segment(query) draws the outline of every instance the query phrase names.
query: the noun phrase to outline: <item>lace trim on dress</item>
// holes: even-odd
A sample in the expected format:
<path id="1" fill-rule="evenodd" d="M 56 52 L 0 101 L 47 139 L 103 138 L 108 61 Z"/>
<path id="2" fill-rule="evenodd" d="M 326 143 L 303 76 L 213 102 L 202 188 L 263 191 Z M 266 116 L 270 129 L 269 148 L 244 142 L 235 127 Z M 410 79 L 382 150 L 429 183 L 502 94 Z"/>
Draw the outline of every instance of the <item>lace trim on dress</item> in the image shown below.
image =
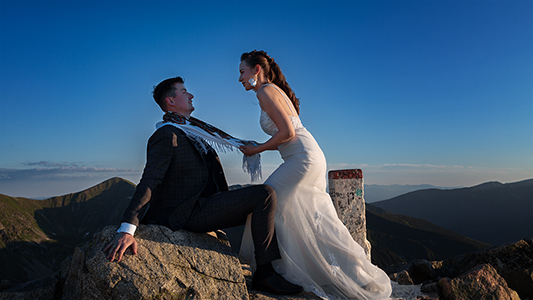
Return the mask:
<path id="1" fill-rule="evenodd" d="M 320 212 L 316 212 L 314 223 L 315 226 L 318 233 L 322 233 L 321 230 L 322 227 L 318 225 L 321 225 L 322 215 Z"/>
<path id="2" fill-rule="evenodd" d="M 302 129 L 304 128 L 299 117 L 296 112 L 292 103 L 286 95 L 280 88 L 273 84 L 267 84 L 262 85 L 265 86 L 267 85 L 275 87 L 285 100 L 291 111 L 295 115 L 289 115 L 289 118 L 295 130 Z M 270 117 L 265 111 L 261 110 L 260 120 L 260 124 L 263 131 L 267 134 L 273 136 L 279 131 L 277 127 Z"/>

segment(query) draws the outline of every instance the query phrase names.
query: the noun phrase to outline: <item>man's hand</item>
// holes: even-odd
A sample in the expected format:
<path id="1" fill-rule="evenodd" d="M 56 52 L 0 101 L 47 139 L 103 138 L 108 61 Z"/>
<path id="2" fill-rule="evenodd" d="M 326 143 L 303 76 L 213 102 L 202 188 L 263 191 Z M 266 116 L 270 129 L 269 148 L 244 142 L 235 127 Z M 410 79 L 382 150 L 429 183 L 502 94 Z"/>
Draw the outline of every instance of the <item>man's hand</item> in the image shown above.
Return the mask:
<path id="1" fill-rule="evenodd" d="M 106 247 L 103 251 L 107 253 L 107 258 L 112 262 L 115 258 L 116 255 L 118 255 L 117 262 L 120 262 L 122 258 L 125 251 L 130 247 L 131 247 L 133 254 L 136 255 L 137 253 L 137 243 L 134 237 L 128 233 L 122 232 L 116 234 L 114 238 Z"/>

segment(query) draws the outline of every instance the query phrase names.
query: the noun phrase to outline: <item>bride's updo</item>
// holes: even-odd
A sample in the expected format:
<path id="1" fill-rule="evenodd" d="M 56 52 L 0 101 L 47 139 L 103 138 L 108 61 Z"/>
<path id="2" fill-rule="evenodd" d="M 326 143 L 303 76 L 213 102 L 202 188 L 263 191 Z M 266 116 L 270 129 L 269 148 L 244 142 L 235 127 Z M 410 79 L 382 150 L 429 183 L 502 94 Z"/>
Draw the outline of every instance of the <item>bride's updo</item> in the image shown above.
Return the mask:
<path id="1" fill-rule="evenodd" d="M 263 70 L 268 80 L 283 90 L 286 94 L 293 104 L 298 115 L 300 111 L 299 106 L 300 101 L 295 95 L 291 88 L 287 82 L 277 63 L 264 51 L 259 51 L 255 50 L 248 53 L 243 53 L 241 56 L 241 62 L 244 61 L 246 65 L 252 68 L 259 64 Z"/>

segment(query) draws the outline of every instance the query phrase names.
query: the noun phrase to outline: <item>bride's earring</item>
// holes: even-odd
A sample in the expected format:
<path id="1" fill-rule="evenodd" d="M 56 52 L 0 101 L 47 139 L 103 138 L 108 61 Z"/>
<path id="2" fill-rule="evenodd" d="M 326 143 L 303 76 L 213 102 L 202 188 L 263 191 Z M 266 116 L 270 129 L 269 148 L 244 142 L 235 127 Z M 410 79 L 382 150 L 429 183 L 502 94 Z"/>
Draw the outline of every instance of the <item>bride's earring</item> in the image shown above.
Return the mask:
<path id="1" fill-rule="evenodd" d="M 254 76 L 254 78 L 249 79 L 249 81 L 248 81 L 252 87 L 255 87 L 257 84 L 257 80 Z"/>

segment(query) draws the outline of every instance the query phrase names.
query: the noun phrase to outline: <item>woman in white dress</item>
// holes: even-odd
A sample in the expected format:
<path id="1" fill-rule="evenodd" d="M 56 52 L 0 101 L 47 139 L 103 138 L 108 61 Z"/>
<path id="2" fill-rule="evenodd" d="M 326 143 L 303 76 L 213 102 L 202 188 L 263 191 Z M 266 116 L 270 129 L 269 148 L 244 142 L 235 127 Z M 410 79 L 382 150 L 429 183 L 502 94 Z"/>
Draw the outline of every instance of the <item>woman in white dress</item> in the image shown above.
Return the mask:
<path id="1" fill-rule="evenodd" d="M 338 218 L 330 197 L 326 191 L 326 162 L 323 152 L 313 137 L 303 126 L 299 118 L 299 101 L 290 87 L 276 62 L 263 51 L 252 51 L 241 56 L 239 80 L 247 91 L 254 90 L 261 107 L 260 126 L 271 138 L 264 143 L 257 146 L 242 146 L 241 151 L 248 156 L 268 150 L 278 150 L 284 161 L 264 183 L 275 189 L 278 201 L 275 219 L 276 232 L 282 259 L 273 262 L 274 268 L 288 280 L 303 287 L 305 291 L 312 292 L 324 299 L 389 299 L 391 292 L 390 280 L 386 273 L 368 261 L 362 247 L 354 241 L 347 229 Z M 241 249 L 241 257 L 253 261 L 253 246 L 249 232 L 245 229 Z"/>

